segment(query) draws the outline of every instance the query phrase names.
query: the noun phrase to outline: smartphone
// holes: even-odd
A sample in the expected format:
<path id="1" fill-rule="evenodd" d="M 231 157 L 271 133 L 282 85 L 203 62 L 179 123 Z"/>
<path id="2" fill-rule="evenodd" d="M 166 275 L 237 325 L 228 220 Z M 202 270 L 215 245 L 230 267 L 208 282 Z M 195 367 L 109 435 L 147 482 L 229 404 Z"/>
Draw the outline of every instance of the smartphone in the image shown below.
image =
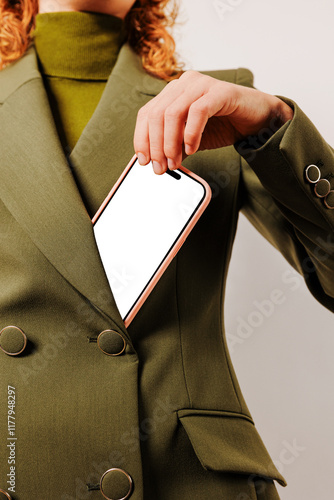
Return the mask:
<path id="1" fill-rule="evenodd" d="M 140 165 L 135 155 L 126 167 L 97 212 L 92 220 L 95 238 L 102 262 L 118 309 L 127 328 L 169 264 L 175 256 L 211 199 L 211 189 L 207 182 L 183 166 L 175 170 L 168 170 L 162 175 L 155 174 L 151 162 L 146 165 Z"/>

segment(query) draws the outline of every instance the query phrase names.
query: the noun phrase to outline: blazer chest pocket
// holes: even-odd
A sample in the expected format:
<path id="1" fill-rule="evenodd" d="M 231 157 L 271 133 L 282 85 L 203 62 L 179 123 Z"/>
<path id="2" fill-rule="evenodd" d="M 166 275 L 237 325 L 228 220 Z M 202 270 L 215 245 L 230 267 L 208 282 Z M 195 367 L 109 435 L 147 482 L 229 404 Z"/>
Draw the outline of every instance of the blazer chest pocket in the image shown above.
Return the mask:
<path id="1" fill-rule="evenodd" d="M 275 480 L 284 487 L 287 483 L 285 479 L 276 468 L 253 422 L 249 417 L 233 412 L 184 409 L 177 412 L 179 420 L 184 428 L 189 438 L 195 452 L 203 467 L 208 470 L 261 476 Z"/>

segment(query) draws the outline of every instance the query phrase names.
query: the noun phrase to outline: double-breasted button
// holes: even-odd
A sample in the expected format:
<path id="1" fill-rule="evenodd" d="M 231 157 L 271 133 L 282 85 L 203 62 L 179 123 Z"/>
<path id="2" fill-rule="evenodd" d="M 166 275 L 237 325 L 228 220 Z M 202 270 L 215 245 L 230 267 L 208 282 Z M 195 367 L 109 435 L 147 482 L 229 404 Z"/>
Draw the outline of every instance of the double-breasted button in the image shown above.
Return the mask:
<path id="1" fill-rule="evenodd" d="M 320 180 L 321 176 L 321 173 L 319 167 L 316 165 L 312 164 L 305 168 L 305 173 L 307 180 L 311 183 L 316 183 Z"/>
<path id="2" fill-rule="evenodd" d="M 12 500 L 12 498 L 8 493 L 1 489 L 0 490 L 0 500 Z"/>
<path id="3" fill-rule="evenodd" d="M 103 353 L 112 356 L 118 356 L 122 354 L 125 350 L 126 346 L 126 342 L 122 335 L 114 330 L 103 330 L 99 335 L 97 339 L 98 348 L 99 347 Z"/>
<path id="4" fill-rule="evenodd" d="M 18 355 L 22 353 L 26 347 L 27 343 L 27 338 L 23 330 L 18 327 L 14 326 L 7 326 L 0 331 L 0 346 L 1 350 L 7 354 L 7 355 L 14 356 Z"/>
<path id="5" fill-rule="evenodd" d="M 131 497 L 133 487 L 133 481 L 130 475 L 123 470 L 118 468 L 113 468 L 108 470 L 102 475 L 100 483 L 100 490 L 102 494 L 106 499 L 111 500 L 125 500 Z"/>

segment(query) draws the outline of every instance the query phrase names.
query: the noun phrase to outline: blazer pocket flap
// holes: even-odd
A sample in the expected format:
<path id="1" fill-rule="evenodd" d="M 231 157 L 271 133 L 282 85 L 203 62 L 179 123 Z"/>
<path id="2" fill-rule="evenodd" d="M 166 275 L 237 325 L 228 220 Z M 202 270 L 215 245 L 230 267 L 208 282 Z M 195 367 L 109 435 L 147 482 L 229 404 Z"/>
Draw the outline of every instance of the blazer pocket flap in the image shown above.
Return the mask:
<path id="1" fill-rule="evenodd" d="M 177 411 L 178 417 L 186 432 L 192 444 L 194 450 L 203 467 L 208 470 L 224 472 L 251 474 L 273 479 L 283 486 L 287 484 L 285 479 L 276 468 L 253 422 L 249 417 L 236 413 L 230 412 L 186 409 Z"/>

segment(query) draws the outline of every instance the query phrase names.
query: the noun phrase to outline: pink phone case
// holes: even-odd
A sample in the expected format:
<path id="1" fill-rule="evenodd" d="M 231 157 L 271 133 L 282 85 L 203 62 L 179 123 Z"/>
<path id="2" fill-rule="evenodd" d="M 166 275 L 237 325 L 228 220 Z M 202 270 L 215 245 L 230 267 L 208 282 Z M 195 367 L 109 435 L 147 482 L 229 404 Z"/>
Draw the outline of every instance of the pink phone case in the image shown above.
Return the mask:
<path id="1" fill-rule="evenodd" d="M 208 183 L 200 177 L 185 167 L 181 166 L 175 171 L 180 170 L 184 172 L 201 183 L 205 188 L 205 196 L 201 204 L 180 237 L 176 242 L 150 282 L 146 289 L 137 301 L 135 305 L 124 321 L 125 327 L 128 327 L 139 310 L 168 266 L 179 250 L 209 203 L 211 198 L 211 189 Z M 111 190 L 94 216 L 91 223 L 94 225 L 118 187 L 135 161 L 136 161 L 138 156 L 134 155 Z"/>

